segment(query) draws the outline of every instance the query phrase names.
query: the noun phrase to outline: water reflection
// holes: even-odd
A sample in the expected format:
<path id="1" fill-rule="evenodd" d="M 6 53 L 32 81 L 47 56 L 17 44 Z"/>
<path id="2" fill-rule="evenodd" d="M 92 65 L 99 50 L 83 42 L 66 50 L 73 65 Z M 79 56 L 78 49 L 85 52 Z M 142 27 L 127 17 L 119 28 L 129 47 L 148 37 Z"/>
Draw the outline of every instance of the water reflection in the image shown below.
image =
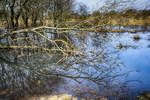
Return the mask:
<path id="1" fill-rule="evenodd" d="M 128 70 L 136 70 L 140 72 L 138 73 L 133 73 L 130 75 L 131 76 L 127 78 L 132 79 L 133 79 L 141 81 L 142 83 L 138 85 L 137 83 L 136 88 L 136 89 L 140 90 L 139 89 L 143 90 L 146 89 L 144 90 L 150 89 L 150 79 L 147 77 L 149 77 L 150 69 L 150 49 L 148 48 L 143 48 L 141 49 L 136 50 L 130 49 L 129 49 L 121 54 L 121 60 L 123 60 L 123 61 L 126 65 Z"/>
<path id="2" fill-rule="evenodd" d="M 0 70 L 1 74 L 0 81 L 0 97 L 4 100 L 19 100 L 20 97 L 25 96 L 35 95 L 48 94 L 52 93 L 53 90 L 57 90 L 56 86 L 57 87 L 61 81 L 60 77 L 50 76 L 49 77 L 45 76 L 43 77 L 40 73 L 40 71 L 43 71 L 45 73 L 44 71 L 47 65 L 48 61 L 48 60 L 43 58 L 48 57 L 44 55 L 40 55 L 36 54 L 35 56 L 25 56 L 17 60 L 19 61 L 16 62 L 18 63 L 10 61 L 14 58 L 11 57 L 12 51 L 8 51 L 4 50 L 6 51 L 1 51 L 0 66 L 1 66 Z M 38 58 L 40 57 L 41 59 Z"/>
<path id="3" fill-rule="evenodd" d="M 133 79 L 138 81 L 140 82 L 134 82 L 130 85 L 133 86 L 135 86 L 134 87 L 133 91 L 135 92 L 145 90 L 150 90 L 149 83 L 150 85 L 149 74 L 150 76 L 149 72 L 150 68 L 149 70 L 150 61 L 149 63 L 150 54 L 149 56 L 150 49 L 148 47 L 149 43 L 150 43 L 148 39 L 150 33 L 148 32 L 137 32 L 136 34 L 140 36 L 141 39 L 137 41 L 133 39 L 134 35 L 135 34 L 125 33 L 121 34 L 118 39 L 118 42 L 121 42 L 125 48 L 124 48 L 117 53 L 120 55 L 121 62 L 122 61 L 125 65 L 126 67 L 122 69 L 126 71 L 132 70 L 135 70 L 136 72 L 131 73 L 127 78 L 127 80 L 133 80 Z M 116 42 L 116 41 L 112 43 L 115 44 Z M 127 45 L 128 48 L 126 48 Z"/>
<path id="4" fill-rule="evenodd" d="M 104 33 L 86 32 L 72 31 L 64 35 L 59 34 L 56 38 L 65 41 L 65 44 L 61 44 L 63 43 L 59 41 L 56 45 L 42 37 L 39 37 L 35 35 L 28 34 L 28 37 L 32 37 L 36 40 L 39 39 L 43 42 L 37 42 L 33 44 L 42 47 L 34 50 L 30 49 L 21 50 L 23 49 L 1 49 L 0 56 L 0 69 L 1 73 L 0 78 L 0 91 L 1 89 L 0 95 L 7 100 L 16 97 L 16 99 L 21 96 L 34 95 L 42 95 L 55 93 L 65 93 L 75 95 L 79 97 L 90 97 L 94 98 L 98 96 L 102 97 L 104 96 L 111 99 L 118 99 L 126 96 L 129 92 L 129 81 L 141 79 L 146 83 L 142 84 L 147 87 L 144 88 L 150 88 L 148 87 L 150 80 L 143 78 L 149 76 L 149 72 L 147 69 L 149 66 L 149 62 L 148 58 L 150 57 L 149 53 L 149 49 L 144 49 L 146 48 L 149 44 L 146 38 L 148 34 L 144 34 L 141 32 L 138 33 L 142 39 L 138 41 L 134 41 L 133 38 L 134 34 L 127 33 Z M 75 50 L 73 53 L 66 53 L 65 50 L 67 51 L 69 47 L 66 45 L 64 45 L 70 41 L 68 40 L 72 40 L 72 51 Z M 59 51 L 47 51 L 57 45 L 66 49 L 62 49 Z M 46 35 L 48 39 L 55 40 L 56 36 L 50 35 Z M 138 70 L 144 72 L 139 74 L 137 73 L 135 74 L 129 73 Z M 21 41 L 20 44 L 24 43 L 28 46 L 32 45 L 26 41 Z M 119 42 L 123 44 L 123 48 L 121 50 L 118 46 Z M 47 48 L 49 49 L 44 50 L 41 48 Z M 65 53 L 67 56 L 63 57 Z M 22 33 L 23 36 L 26 33 Z M 6 45 L 3 42 L 2 45 Z M 145 48 L 143 49 L 138 49 L 140 48 Z M 129 75 L 131 77 L 126 77 Z M 65 38 L 67 35 L 67 39 Z M 45 44 L 41 44 L 44 42 Z"/>
<path id="5" fill-rule="evenodd" d="M 120 30 L 129 31 L 133 30 L 145 32 L 146 31 L 150 31 L 150 27 L 148 26 L 142 26 L 138 25 L 130 26 L 123 26 L 114 25 L 110 26 L 104 26 L 101 28 L 112 29 Z"/>

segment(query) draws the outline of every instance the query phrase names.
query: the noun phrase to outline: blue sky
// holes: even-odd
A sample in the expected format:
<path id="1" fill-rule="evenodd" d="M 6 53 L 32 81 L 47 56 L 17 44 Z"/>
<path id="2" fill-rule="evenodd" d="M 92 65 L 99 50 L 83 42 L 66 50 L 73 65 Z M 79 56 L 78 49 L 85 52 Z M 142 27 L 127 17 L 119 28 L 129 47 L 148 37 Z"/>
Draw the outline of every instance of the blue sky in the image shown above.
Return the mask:
<path id="1" fill-rule="evenodd" d="M 150 0 L 125 0 L 128 1 L 124 6 L 124 7 L 128 8 L 131 7 L 129 8 L 140 9 L 150 9 Z M 80 2 L 85 4 L 89 7 L 89 11 L 92 11 L 97 9 L 103 6 L 105 1 L 107 1 L 105 0 L 76 0 L 76 3 L 80 3 Z M 118 1 L 124 1 L 122 0 L 115 0 Z M 108 1 L 112 1 L 114 0 L 106 0 Z"/>

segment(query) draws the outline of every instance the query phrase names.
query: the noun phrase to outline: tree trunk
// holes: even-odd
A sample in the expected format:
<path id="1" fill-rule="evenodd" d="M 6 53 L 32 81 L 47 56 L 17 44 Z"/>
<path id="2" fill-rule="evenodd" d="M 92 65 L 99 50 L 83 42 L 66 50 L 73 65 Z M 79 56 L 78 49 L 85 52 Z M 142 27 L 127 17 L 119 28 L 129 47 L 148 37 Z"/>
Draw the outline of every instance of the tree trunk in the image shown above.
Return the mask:
<path id="1" fill-rule="evenodd" d="M 15 27 L 18 27 L 19 23 L 19 20 L 20 14 L 18 14 L 15 19 L 16 20 Z"/>
<path id="2" fill-rule="evenodd" d="M 25 22 L 26 27 L 28 27 L 28 19 L 30 18 L 26 17 Z"/>
<path id="3" fill-rule="evenodd" d="M 11 24 L 11 28 L 14 28 L 15 24 L 14 23 L 14 11 L 12 6 L 11 8 L 11 15 L 10 16 L 11 20 L 10 18 Z"/>
<path id="4" fill-rule="evenodd" d="M 10 19 L 11 23 L 10 21 L 11 25 L 11 28 L 14 28 L 15 27 L 14 16 L 14 8 L 16 0 L 13 0 L 12 3 L 12 5 L 10 5 Z"/>

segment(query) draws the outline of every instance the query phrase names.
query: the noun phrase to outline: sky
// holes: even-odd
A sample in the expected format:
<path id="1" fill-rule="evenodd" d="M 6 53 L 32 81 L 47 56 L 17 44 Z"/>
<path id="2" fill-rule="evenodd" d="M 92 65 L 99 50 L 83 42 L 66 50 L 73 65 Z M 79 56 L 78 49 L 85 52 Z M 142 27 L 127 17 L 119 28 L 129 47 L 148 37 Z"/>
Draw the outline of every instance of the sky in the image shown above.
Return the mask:
<path id="1" fill-rule="evenodd" d="M 96 10 L 97 9 L 97 5 L 98 7 L 100 3 L 100 0 L 76 0 L 77 3 L 81 3 L 79 2 L 86 4 L 90 11 Z"/>
<path id="2" fill-rule="evenodd" d="M 150 0 L 127 0 L 130 2 L 126 2 L 128 3 L 124 5 L 124 7 L 129 8 L 129 7 L 132 8 L 139 10 L 148 9 L 150 9 Z M 76 0 L 76 3 L 84 3 L 84 4 L 88 6 L 86 7 L 88 7 L 90 12 L 91 12 L 98 9 L 98 8 L 102 7 L 105 3 L 104 3 L 106 0 Z M 114 1 L 112 0 L 107 0 L 109 1 Z M 120 1 L 118 0 L 117 0 L 115 1 Z"/>

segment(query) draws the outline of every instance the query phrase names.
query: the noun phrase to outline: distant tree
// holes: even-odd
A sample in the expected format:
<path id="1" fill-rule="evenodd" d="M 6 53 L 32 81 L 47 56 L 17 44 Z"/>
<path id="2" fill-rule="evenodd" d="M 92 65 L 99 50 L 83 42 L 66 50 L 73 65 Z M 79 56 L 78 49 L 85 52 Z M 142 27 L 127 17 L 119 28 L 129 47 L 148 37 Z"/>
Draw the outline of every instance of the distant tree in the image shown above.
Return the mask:
<path id="1" fill-rule="evenodd" d="M 92 16 L 99 16 L 100 14 L 100 12 L 98 11 L 94 11 L 92 14 Z"/>
<path id="2" fill-rule="evenodd" d="M 3 0 L 1 1 L 0 2 L 0 9 L 3 8 L 2 10 L 3 10 L 8 13 L 8 17 L 9 25 L 12 29 L 17 28 L 19 24 L 19 19 L 22 18 L 25 25 L 27 28 L 29 25 L 29 19 L 31 19 L 32 26 L 34 26 L 38 25 L 37 23 L 39 20 L 42 25 L 43 19 L 48 13 L 50 13 L 52 17 L 51 17 L 55 25 L 57 25 L 56 23 L 60 22 L 66 18 L 68 18 L 69 13 L 72 12 L 73 6 L 73 4 L 74 0 Z"/>
<path id="3" fill-rule="evenodd" d="M 139 16 L 143 19 L 145 19 L 150 16 L 150 10 L 144 10 L 140 11 L 140 12 Z"/>
<path id="4" fill-rule="evenodd" d="M 78 11 L 78 13 L 81 17 L 81 19 L 85 19 L 88 14 L 88 8 L 85 4 L 81 3 L 78 5 L 77 13 Z"/>
<path id="5" fill-rule="evenodd" d="M 3 4 L 3 7 L 8 14 L 8 18 L 10 19 L 7 19 L 11 22 L 7 23 L 11 25 L 8 25 L 12 28 L 18 27 L 19 16 L 20 17 L 22 13 L 22 11 L 25 6 L 29 1 L 30 0 L 4 0 L 0 2 Z"/>
<path id="6" fill-rule="evenodd" d="M 62 22 L 66 17 L 68 15 L 72 12 L 74 0 L 49 0 L 49 8 L 48 12 L 50 13 L 52 17 L 51 17 L 53 21 L 54 26 L 56 27 L 58 23 Z"/>
<path id="7" fill-rule="evenodd" d="M 134 9 L 129 9 L 125 11 L 122 13 L 123 16 L 128 18 L 135 17 L 137 15 L 137 11 Z"/>

